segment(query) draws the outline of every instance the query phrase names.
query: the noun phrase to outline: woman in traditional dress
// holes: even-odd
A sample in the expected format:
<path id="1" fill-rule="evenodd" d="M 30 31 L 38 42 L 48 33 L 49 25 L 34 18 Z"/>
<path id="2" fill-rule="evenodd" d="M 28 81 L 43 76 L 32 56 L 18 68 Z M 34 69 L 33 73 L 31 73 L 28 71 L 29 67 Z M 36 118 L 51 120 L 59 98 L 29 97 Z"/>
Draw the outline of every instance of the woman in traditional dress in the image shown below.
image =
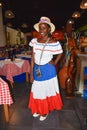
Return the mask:
<path id="1" fill-rule="evenodd" d="M 59 61 L 61 58 L 63 51 L 63 50 L 60 43 L 54 39 L 53 39 L 51 35 L 54 30 L 55 30 L 55 26 L 48 17 L 41 17 L 39 22 L 34 25 L 35 30 L 39 32 L 41 36 L 42 37 L 36 38 L 34 38 L 30 41 L 29 46 L 31 46 L 33 49 L 31 63 L 30 81 L 32 84 L 29 101 L 28 108 L 32 110 L 31 111 L 33 115 L 33 117 L 37 117 L 40 116 L 39 120 L 42 121 L 46 119 L 49 113 L 50 112 L 54 110 L 61 110 L 63 106 L 63 105 L 59 89 L 58 79 L 55 66 Z M 56 55 L 57 55 L 56 59 L 54 60 L 53 61 L 53 56 Z"/>

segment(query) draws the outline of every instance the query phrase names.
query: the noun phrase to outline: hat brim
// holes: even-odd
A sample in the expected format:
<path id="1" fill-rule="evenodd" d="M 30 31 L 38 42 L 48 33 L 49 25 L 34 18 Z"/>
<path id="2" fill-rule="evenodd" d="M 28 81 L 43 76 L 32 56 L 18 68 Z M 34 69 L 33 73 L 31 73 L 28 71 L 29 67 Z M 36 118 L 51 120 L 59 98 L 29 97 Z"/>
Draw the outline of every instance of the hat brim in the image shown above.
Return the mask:
<path id="1" fill-rule="evenodd" d="M 55 31 L 55 25 L 52 23 L 48 23 L 46 24 L 50 25 L 51 29 L 51 33 Z M 39 24 L 41 23 L 37 23 L 34 25 L 34 29 L 39 32 Z M 46 22 L 45 21 L 45 23 L 46 23 Z"/>

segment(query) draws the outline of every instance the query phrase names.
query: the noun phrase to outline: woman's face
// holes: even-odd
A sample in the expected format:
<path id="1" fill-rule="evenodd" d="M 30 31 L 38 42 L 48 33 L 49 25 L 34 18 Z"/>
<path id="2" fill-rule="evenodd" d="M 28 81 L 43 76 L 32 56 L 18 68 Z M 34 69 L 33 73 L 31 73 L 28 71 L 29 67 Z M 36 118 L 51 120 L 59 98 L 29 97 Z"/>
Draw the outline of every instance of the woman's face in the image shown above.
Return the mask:
<path id="1" fill-rule="evenodd" d="M 50 26 L 48 24 L 44 23 L 40 23 L 39 26 L 39 33 L 40 33 L 42 37 L 48 36 L 50 33 Z"/>

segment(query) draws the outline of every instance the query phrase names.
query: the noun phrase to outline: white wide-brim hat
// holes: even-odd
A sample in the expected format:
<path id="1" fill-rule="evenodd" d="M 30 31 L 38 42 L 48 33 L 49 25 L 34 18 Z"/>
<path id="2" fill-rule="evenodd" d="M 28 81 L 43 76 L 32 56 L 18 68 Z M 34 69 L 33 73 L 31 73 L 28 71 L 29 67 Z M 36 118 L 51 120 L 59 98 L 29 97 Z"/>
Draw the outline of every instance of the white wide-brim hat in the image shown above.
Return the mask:
<path id="1" fill-rule="evenodd" d="M 34 25 L 34 29 L 39 32 L 39 24 L 42 23 L 48 23 L 46 24 L 50 25 L 51 29 L 51 33 L 55 31 L 55 26 L 52 22 L 51 24 L 51 20 L 47 17 L 41 17 L 39 22 Z"/>

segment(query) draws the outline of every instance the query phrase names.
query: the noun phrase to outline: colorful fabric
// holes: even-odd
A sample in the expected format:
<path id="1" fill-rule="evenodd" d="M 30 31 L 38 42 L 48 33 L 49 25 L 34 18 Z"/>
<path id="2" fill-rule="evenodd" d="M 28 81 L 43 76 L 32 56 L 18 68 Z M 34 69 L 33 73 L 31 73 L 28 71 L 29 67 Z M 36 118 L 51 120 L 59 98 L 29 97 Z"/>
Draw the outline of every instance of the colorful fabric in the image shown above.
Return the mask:
<path id="1" fill-rule="evenodd" d="M 41 77 L 37 77 L 36 74 L 36 68 L 37 70 L 39 66 L 37 65 L 35 65 L 34 70 L 34 81 L 32 85 L 30 96 L 30 98 L 28 106 L 31 109 L 32 113 L 32 114 L 36 112 L 37 113 L 42 114 L 40 115 L 47 114 L 51 111 L 54 110 L 61 110 L 63 105 L 59 91 L 59 87 L 58 80 L 56 73 L 56 69 L 54 65 L 47 63 L 49 64 L 47 64 L 40 66 L 40 70 L 42 75 Z"/>

